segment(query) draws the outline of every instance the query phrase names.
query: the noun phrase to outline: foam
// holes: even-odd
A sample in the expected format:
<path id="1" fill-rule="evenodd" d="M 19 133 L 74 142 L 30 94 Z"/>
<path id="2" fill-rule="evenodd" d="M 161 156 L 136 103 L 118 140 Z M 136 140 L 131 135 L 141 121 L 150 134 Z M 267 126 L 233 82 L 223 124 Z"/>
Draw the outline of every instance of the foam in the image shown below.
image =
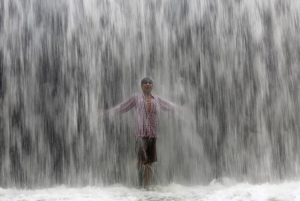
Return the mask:
<path id="1" fill-rule="evenodd" d="M 99 201 L 118 201 L 159 200 L 169 200 L 184 201 L 188 200 L 215 201 L 291 201 L 300 201 L 300 182 L 285 182 L 277 184 L 270 184 L 268 183 L 255 185 L 246 183 L 228 184 L 214 182 L 206 186 L 185 186 L 177 184 L 171 184 L 167 186 L 154 186 L 149 191 L 117 185 L 106 187 L 94 187 L 74 188 L 62 186 L 44 189 L 25 190 L 11 189 L 0 189 L 0 200 L 3 201 L 59 201 Z"/>

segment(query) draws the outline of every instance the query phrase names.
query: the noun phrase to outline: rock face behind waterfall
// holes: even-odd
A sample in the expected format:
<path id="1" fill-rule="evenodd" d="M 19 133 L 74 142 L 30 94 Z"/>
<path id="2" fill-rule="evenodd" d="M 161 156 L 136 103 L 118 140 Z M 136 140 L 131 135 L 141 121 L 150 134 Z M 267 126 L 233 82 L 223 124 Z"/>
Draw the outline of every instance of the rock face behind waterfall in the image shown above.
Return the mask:
<path id="1" fill-rule="evenodd" d="M 247 1 L 243 0 L 129 0 L 68 0 L 64 1 L 52 0 L 0 0 L 0 186 L 46 186 L 56 184 L 83 185 L 108 184 L 119 182 L 134 185 L 137 180 L 136 172 L 133 111 L 118 117 L 112 121 L 100 113 L 140 91 L 139 82 L 144 75 L 153 76 L 155 83 L 155 93 L 187 109 L 179 117 L 167 113 L 161 114 L 158 144 L 158 161 L 156 165 L 155 182 L 160 183 L 176 182 L 188 184 L 205 183 L 217 178 L 230 178 L 255 182 L 294 178 L 300 176 L 300 141 L 299 136 L 300 116 L 300 3 L 296 0 Z"/>

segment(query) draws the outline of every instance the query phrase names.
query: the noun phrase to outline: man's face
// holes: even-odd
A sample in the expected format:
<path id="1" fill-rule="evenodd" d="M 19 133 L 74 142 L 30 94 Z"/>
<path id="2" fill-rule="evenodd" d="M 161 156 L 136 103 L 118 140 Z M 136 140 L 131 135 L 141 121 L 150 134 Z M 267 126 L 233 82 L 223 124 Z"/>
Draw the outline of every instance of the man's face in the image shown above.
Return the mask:
<path id="1" fill-rule="evenodd" d="M 141 87 L 143 92 L 146 93 L 151 93 L 153 86 L 153 85 L 152 81 L 150 81 L 142 83 Z"/>

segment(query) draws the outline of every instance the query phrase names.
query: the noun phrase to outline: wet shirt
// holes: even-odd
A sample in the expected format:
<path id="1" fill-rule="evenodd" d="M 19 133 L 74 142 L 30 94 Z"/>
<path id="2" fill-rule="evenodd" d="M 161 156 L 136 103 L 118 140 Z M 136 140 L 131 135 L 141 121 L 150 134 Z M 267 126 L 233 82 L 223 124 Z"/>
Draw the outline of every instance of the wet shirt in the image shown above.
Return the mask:
<path id="1" fill-rule="evenodd" d="M 135 110 L 136 126 L 136 137 L 157 137 L 158 119 L 158 115 L 161 110 L 170 111 L 174 110 L 175 106 L 171 103 L 165 100 L 164 100 L 158 96 L 152 96 L 150 103 L 146 103 L 146 99 L 143 94 L 139 94 L 132 97 L 131 98 L 112 109 L 113 113 L 123 113 L 129 111 L 129 110 L 134 108 Z"/>

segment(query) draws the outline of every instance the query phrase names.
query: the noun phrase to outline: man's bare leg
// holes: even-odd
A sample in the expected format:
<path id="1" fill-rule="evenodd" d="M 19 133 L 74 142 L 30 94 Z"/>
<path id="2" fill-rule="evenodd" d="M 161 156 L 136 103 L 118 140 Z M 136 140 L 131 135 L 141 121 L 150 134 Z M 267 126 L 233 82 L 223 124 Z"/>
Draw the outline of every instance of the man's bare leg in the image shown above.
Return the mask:
<path id="1" fill-rule="evenodd" d="M 149 164 L 145 164 L 144 167 L 144 187 L 146 188 L 150 186 L 148 185 L 150 185 L 153 173 L 152 167 L 152 163 L 147 163 Z"/>
<path id="2" fill-rule="evenodd" d="M 144 166 L 139 160 L 137 164 L 138 176 L 138 183 L 139 187 L 143 187 L 144 179 L 144 167 L 142 166 Z"/>

